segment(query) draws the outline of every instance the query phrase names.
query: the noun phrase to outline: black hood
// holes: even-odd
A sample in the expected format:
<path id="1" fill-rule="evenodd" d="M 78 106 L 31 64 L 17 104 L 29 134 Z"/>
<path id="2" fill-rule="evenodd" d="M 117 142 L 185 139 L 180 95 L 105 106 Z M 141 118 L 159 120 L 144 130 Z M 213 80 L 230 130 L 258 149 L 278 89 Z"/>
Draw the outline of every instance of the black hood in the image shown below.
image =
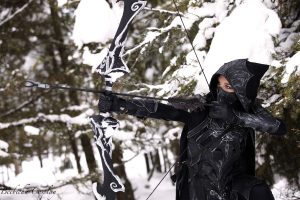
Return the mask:
<path id="1" fill-rule="evenodd" d="M 268 69 L 268 65 L 250 62 L 246 59 L 237 59 L 239 60 L 234 60 L 230 62 L 226 63 L 212 76 L 210 84 L 210 91 L 214 97 L 218 96 L 216 90 L 218 82 L 218 76 L 223 74 L 228 81 L 234 90 L 238 98 L 244 109 L 248 112 L 249 108 L 256 98 L 261 78 Z"/>

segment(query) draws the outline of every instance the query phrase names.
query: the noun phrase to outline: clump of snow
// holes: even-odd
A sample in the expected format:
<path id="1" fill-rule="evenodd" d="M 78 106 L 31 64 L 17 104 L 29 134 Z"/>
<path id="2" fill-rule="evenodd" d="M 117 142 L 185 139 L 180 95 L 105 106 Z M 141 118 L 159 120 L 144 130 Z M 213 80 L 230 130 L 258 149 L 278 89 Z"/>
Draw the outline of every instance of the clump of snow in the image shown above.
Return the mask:
<path id="1" fill-rule="evenodd" d="M 9 145 L 8 143 L 2 140 L 0 140 L 0 157 L 6 157 L 10 155 L 7 153 Z"/>
<path id="2" fill-rule="evenodd" d="M 73 31 L 73 35 L 72 37 L 75 43 L 80 47 L 84 44 L 92 42 L 99 42 L 104 43 L 113 38 L 115 34 L 117 28 L 122 14 L 122 8 L 118 5 L 114 4 L 113 8 L 110 8 L 108 3 L 106 1 L 92 0 L 81 0 L 75 12 L 75 17 L 76 15 L 75 22 Z"/>
<path id="3" fill-rule="evenodd" d="M 34 65 L 38 64 L 38 60 L 37 62 L 39 56 L 37 52 L 32 51 L 31 50 L 25 58 L 25 61 L 21 68 L 23 70 L 27 72 L 33 67 L 31 66 L 36 66 Z"/>
<path id="4" fill-rule="evenodd" d="M 195 68 L 200 69 L 201 69 L 198 62 L 197 58 L 198 56 L 199 61 L 202 67 L 205 57 L 206 57 L 206 53 L 207 52 L 203 51 L 196 50 L 196 55 L 194 51 L 189 52 L 186 56 L 186 63 L 189 65 L 193 65 Z M 197 54 L 197 57 L 196 56 Z"/>
<path id="5" fill-rule="evenodd" d="M 290 76 L 294 71 L 298 76 L 300 73 L 300 51 L 298 51 L 295 55 L 290 58 L 286 64 L 286 66 L 283 78 L 282 77 L 281 83 L 285 84 L 286 83 L 288 82 Z"/>
<path id="6" fill-rule="evenodd" d="M 169 130 L 167 132 L 165 136 L 167 138 L 171 140 L 178 139 L 179 139 L 179 137 L 182 131 L 182 128 L 178 126 L 179 127 L 172 128 Z"/>
<path id="7" fill-rule="evenodd" d="M 279 39 L 278 37 L 279 45 L 280 46 L 276 47 L 276 52 L 288 54 L 290 53 L 292 46 L 296 43 L 294 42 L 298 42 L 297 39 L 298 41 L 300 37 L 300 33 L 298 32 L 296 32 L 300 24 L 300 20 L 294 21 L 290 28 L 283 28 L 280 32 Z"/>
<path id="8" fill-rule="evenodd" d="M 279 1 L 278 3 L 279 0 L 263 0 L 263 2 L 267 7 L 271 9 L 275 9 L 278 8 Z"/>
<path id="9" fill-rule="evenodd" d="M 176 65 L 176 64 L 178 57 L 174 56 L 176 57 L 173 57 L 170 61 L 170 65 Z M 168 72 L 163 72 L 166 73 Z"/>
<path id="10" fill-rule="evenodd" d="M 89 105 L 87 104 L 82 104 L 80 105 L 76 105 L 70 106 L 66 108 L 61 109 L 62 112 L 67 110 L 72 111 L 79 111 L 84 110 L 89 108 Z"/>
<path id="11" fill-rule="evenodd" d="M 196 16 L 189 14 L 185 14 L 189 17 L 182 17 L 180 18 L 179 16 L 175 17 L 173 21 L 171 22 L 170 27 L 174 27 L 178 26 L 182 27 L 182 29 L 184 32 L 184 28 L 181 20 L 183 20 L 183 22 L 186 28 L 189 29 L 190 29 L 194 22 L 197 18 Z"/>
<path id="12" fill-rule="evenodd" d="M 27 126 L 24 127 L 24 131 L 30 135 L 39 135 L 40 129 L 37 128 L 32 126 L 27 125 Z"/>
<path id="13" fill-rule="evenodd" d="M 199 29 L 199 30 L 197 34 L 194 39 L 193 44 L 196 50 L 197 49 L 201 49 L 206 47 L 207 42 L 206 42 L 207 40 L 212 38 L 215 31 L 215 29 L 213 26 L 218 22 L 216 18 L 217 17 L 212 17 L 214 18 L 206 18 L 201 21 L 198 27 Z"/>
<path id="14" fill-rule="evenodd" d="M 199 18 L 204 17 L 208 17 L 217 15 L 215 14 L 216 12 L 216 7 L 215 3 L 204 2 L 201 7 L 192 7 L 190 6 L 188 10 L 188 13 L 193 14 L 199 17 Z M 190 3 L 193 3 L 191 0 Z"/>
<path id="15" fill-rule="evenodd" d="M 279 181 L 278 181 L 273 185 L 272 192 L 276 200 L 289 200 L 300 199 L 300 192 L 295 188 L 290 188 L 287 180 L 286 179 L 281 177 Z"/>
<path id="16" fill-rule="evenodd" d="M 8 157 L 9 155 L 7 152 L 0 150 L 0 157 Z"/>
<path id="17" fill-rule="evenodd" d="M 180 77 L 184 79 L 189 79 L 193 77 L 198 71 L 198 69 L 192 66 L 188 65 L 186 66 L 182 66 L 175 72 L 174 72 L 172 76 L 175 78 L 176 77 Z"/>
<path id="18" fill-rule="evenodd" d="M 58 6 L 60 7 L 66 4 L 68 0 L 57 0 L 58 2 Z"/>
<path id="19" fill-rule="evenodd" d="M 0 140 L 0 149 L 7 151 L 9 146 L 10 145 L 6 142 L 2 140 Z"/>
<path id="20" fill-rule="evenodd" d="M 147 79 L 148 80 L 152 81 L 154 77 L 158 72 L 154 67 L 149 67 L 151 68 L 147 68 L 145 72 L 145 76 Z"/>
<path id="21" fill-rule="evenodd" d="M 160 32 L 156 30 L 147 32 L 146 36 L 142 42 L 133 48 L 129 50 L 125 51 L 127 52 L 123 54 L 125 55 L 130 54 L 135 51 L 146 45 L 150 43 L 154 40 L 159 36 L 165 32 L 166 32 L 170 29 L 174 27 L 172 26 L 170 26 L 163 29 L 165 30 L 162 30 L 162 28 Z M 141 55 L 145 50 L 145 48 L 142 48 L 140 51 Z M 149 29 L 151 29 L 150 27 Z"/>
<path id="22" fill-rule="evenodd" d="M 275 94 L 273 95 L 268 99 L 263 102 L 262 106 L 264 107 L 268 107 L 273 103 L 279 99 L 277 98 L 279 98 L 283 95 L 279 94 Z"/>
<path id="23" fill-rule="evenodd" d="M 88 47 L 84 47 L 83 56 L 82 55 L 83 60 L 83 64 L 84 64 L 92 66 L 92 73 L 94 73 L 101 62 L 104 59 L 108 52 L 109 51 L 108 48 L 103 48 L 100 53 L 96 53 L 96 54 L 91 53 Z"/>

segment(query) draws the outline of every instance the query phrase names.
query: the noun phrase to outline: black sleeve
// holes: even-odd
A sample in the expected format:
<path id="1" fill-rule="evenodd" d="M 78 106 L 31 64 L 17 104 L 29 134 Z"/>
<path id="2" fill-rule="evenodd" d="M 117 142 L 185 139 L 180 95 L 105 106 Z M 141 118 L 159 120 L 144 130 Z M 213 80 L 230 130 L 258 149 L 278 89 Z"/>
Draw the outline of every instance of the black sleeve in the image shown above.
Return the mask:
<path id="1" fill-rule="evenodd" d="M 254 114 L 244 113 L 245 112 L 234 111 L 234 112 L 237 117 L 237 123 L 242 126 L 252 128 L 258 131 L 265 132 L 267 132 L 274 135 L 284 135 L 286 132 L 286 127 L 282 120 L 278 119 L 274 117 L 264 108 L 260 105 L 256 103 L 253 107 L 253 110 Z"/>
<path id="2" fill-rule="evenodd" d="M 184 110 L 174 108 L 173 106 L 168 105 L 151 100 L 142 100 L 138 99 L 130 100 L 120 99 L 121 101 L 120 112 L 126 114 L 132 115 L 137 117 L 140 118 L 150 118 L 161 119 L 171 121 L 177 121 L 182 122 L 186 124 L 197 121 L 200 116 L 195 112 L 190 113 Z"/>

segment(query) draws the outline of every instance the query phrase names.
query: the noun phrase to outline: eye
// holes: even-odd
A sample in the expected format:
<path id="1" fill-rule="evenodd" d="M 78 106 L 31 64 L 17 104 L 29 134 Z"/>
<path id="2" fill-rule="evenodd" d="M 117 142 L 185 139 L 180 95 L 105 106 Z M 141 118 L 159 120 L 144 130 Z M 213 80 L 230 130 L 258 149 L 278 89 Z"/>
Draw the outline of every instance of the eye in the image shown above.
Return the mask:
<path id="1" fill-rule="evenodd" d="M 232 89 L 231 85 L 225 85 L 226 89 Z"/>

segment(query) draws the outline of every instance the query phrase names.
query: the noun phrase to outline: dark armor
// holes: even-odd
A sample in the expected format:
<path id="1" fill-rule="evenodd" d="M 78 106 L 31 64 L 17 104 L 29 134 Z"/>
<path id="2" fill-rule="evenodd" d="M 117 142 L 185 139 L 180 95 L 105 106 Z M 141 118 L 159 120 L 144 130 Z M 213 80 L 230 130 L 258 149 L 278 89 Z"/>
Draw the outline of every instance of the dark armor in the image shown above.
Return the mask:
<path id="1" fill-rule="evenodd" d="M 236 96 L 230 95 L 223 99 L 236 100 L 227 102 L 231 106 L 225 109 L 232 109 L 230 113 L 234 116 L 234 120 L 221 120 L 217 118 L 211 118 L 209 114 L 211 109 L 208 105 L 203 108 L 190 111 L 179 109 L 174 106 L 140 100 L 129 100 L 120 99 L 121 110 L 126 113 L 140 117 L 146 117 L 183 122 L 185 125 L 181 136 L 180 143 L 179 171 L 177 172 L 176 197 L 177 200 L 232 200 L 249 199 L 251 189 L 255 186 L 262 185 L 268 188 L 265 183 L 254 176 L 255 166 L 254 135 L 254 130 L 265 132 L 276 135 L 283 135 L 286 131 L 285 126 L 281 120 L 275 118 L 255 101 L 260 79 L 268 68 L 267 66 L 255 63 L 251 63 L 244 59 L 233 61 L 225 64 L 213 75 L 210 85 L 210 92 L 207 96 L 208 102 L 216 101 L 217 93 L 218 76 L 223 75 L 227 79 L 234 90 Z M 270 191 L 270 199 L 272 199 L 272 195 Z"/>
<path id="2" fill-rule="evenodd" d="M 205 126 L 197 130 L 197 134 L 191 134 L 194 130 L 189 131 L 187 136 L 188 140 L 188 155 L 190 199 L 193 200 L 203 199 L 212 200 L 223 200 L 230 199 L 231 193 L 231 185 L 234 175 L 241 173 L 241 167 L 238 162 L 240 157 L 246 146 L 247 135 L 245 130 L 238 126 L 233 126 L 230 124 L 222 123 L 208 117 L 202 122 L 205 122 Z"/>

